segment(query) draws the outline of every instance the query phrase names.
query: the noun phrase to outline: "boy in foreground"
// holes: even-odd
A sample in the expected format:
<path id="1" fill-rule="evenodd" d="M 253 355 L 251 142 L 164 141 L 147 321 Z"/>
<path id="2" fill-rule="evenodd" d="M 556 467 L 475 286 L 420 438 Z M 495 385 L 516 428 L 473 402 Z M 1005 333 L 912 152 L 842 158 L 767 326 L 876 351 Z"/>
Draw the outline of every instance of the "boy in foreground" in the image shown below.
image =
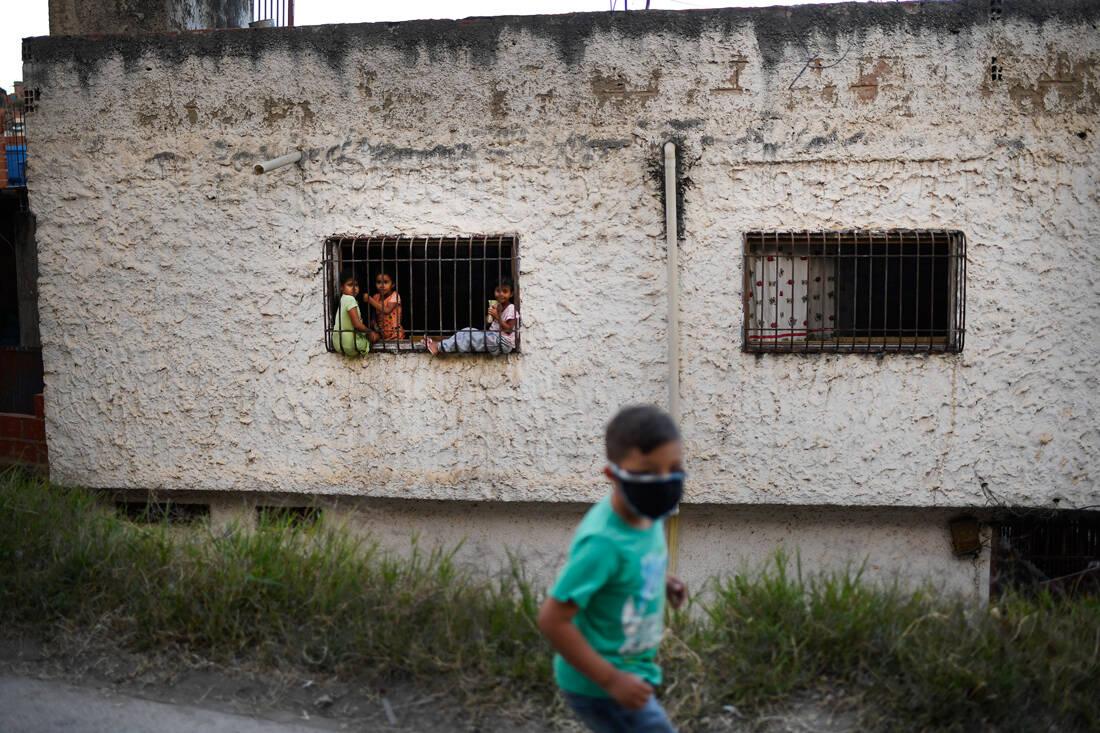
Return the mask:
<path id="1" fill-rule="evenodd" d="M 622 409 L 606 427 L 606 475 L 612 484 L 612 492 L 588 511 L 575 533 L 566 562 L 539 613 L 538 626 L 556 651 L 553 672 L 568 704 L 587 726 L 597 732 L 675 731 L 654 693 L 654 686 L 661 683 L 661 671 L 654 658 L 662 636 L 665 595 L 674 609 L 686 599 L 685 584 L 667 573 L 667 553 L 662 520 L 676 508 L 682 495 L 684 478 L 679 430 L 669 415 L 653 406 L 635 406 Z"/>

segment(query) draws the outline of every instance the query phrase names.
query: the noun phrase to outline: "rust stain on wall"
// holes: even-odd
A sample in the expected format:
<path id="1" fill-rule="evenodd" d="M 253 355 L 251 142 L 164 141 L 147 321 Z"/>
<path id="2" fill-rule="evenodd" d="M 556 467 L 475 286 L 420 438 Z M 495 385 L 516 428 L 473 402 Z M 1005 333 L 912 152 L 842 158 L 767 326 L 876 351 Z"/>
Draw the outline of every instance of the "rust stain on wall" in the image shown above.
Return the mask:
<path id="1" fill-rule="evenodd" d="M 748 61 L 746 57 L 741 54 L 726 62 L 731 68 L 729 75 L 724 81 L 724 86 L 711 87 L 711 91 L 721 93 L 742 93 L 747 90 L 740 83 L 740 76 Z M 710 62 L 713 63 L 722 63 L 720 62 Z"/>
<path id="2" fill-rule="evenodd" d="M 297 102 L 287 99 L 276 99 L 270 97 L 264 100 L 264 124 L 269 125 L 277 121 L 287 118 L 296 112 L 300 114 L 302 122 L 310 122 L 315 118 L 308 102 Z"/>
<path id="3" fill-rule="evenodd" d="M 598 73 L 593 74 L 591 81 L 591 88 L 595 97 L 602 103 L 610 99 L 621 101 L 631 99 L 647 100 L 656 96 L 658 92 L 660 75 L 659 71 L 653 71 L 645 87 L 632 86 L 622 75 L 608 76 Z"/>
<path id="4" fill-rule="evenodd" d="M 547 112 L 551 107 L 554 97 L 554 93 L 552 89 L 544 93 L 536 94 L 536 99 L 538 103 L 539 112 L 543 113 Z"/>
<path id="5" fill-rule="evenodd" d="M 1059 54 L 1053 63 L 1053 70 L 1041 73 L 1033 84 L 1021 80 L 1010 84 L 1008 88 L 1009 97 L 1014 104 L 1036 111 L 1045 109 L 1045 100 L 1052 90 L 1056 92 L 1058 102 L 1067 103 L 1078 100 L 1086 102 L 1086 111 L 1094 111 L 1100 104 L 1100 87 L 1095 80 L 1097 63 L 1095 58 L 1072 61 L 1064 54 Z M 1086 94 L 1086 79 L 1093 79 L 1092 83 Z"/>
<path id="6" fill-rule="evenodd" d="M 881 78 L 892 70 L 884 58 L 879 58 L 868 70 L 864 71 L 864 64 L 870 64 L 871 58 L 860 60 L 860 74 L 858 80 L 849 87 L 856 92 L 859 99 L 870 102 L 877 97 Z"/>
<path id="7" fill-rule="evenodd" d="M 508 117 L 508 112 L 506 102 L 508 95 L 506 91 L 500 89 L 494 84 L 489 107 L 491 116 L 494 121 L 501 121 Z"/>
<path id="8" fill-rule="evenodd" d="M 369 71 L 364 69 L 362 72 L 362 79 L 358 82 L 357 87 L 362 95 L 364 97 L 369 98 L 373 96 L 373 90 L 371 85 L 377 81 L 377 72 Z"/>

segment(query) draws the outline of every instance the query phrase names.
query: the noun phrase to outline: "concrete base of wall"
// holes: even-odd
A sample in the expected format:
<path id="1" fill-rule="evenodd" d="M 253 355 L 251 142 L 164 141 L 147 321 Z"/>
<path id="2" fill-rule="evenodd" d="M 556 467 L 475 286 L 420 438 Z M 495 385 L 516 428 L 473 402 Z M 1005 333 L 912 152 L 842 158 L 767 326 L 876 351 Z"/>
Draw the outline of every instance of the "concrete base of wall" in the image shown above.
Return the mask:
<path id="1" fill-rule="evenodd" d="M 799 554 L 804 572 L 863 568 L 863 577 L 872 582 L 898 582 L 909 588 L 926 582 L 944 593 L 968 595 L 983 601 L 988 597 L 989 575 L 988 531 L 980 556 L 959 558 L 953 554 L 947 521 L 963 512 L 956 510 L 919 509 L 696 505 L 683 507 L 679 520 L 676 572 L 694 589 L 703 589 L 714 580 L 740 571 L 760 569 L 780 547 L 793 558 Z M 393 500 L 344 500 L 326 514 L 328 522 L 367 532 L 389 550 L 408 552 L 415 534 L 421 547 L 435 543 L 452 546 L 462 541 L 458 559 L 492 570 L 506 565 L 510 556 L 522 558 L 530 578 L 548 587 L 564 559 L 572 533 L 588 506 L 576 504 L 500 504 L 453 502 L 404 502 Z"/>
<path id="2" fill-rule="evenodd" d="M 942 593 L 958 594 L 985 601 L 989 587 L 989 535 L 984 529 L 982 553 L 962 558 L 954 556 L 947 522 L 963 513 L 959 509 L 684 505 L 679 518 L 677 573 L 698 593 L 718 578 L 761 568 L 779 548 L 800 559 L 804 573 L 863 567 L 863 579 L 878 583 L 898 582 L 907 588 L 927 583 Z M 322 508 L 326 528 L 342 528 L 377 541 L 384 549 L 407 557 L 415 544 L 422 550 L 459 545 L 457 560 L 491 574 L 509 566 L 510 558 L 521 559 L 528 576 L 544 588 L 552 582 L 563 560 L 572 534 L 588 506 L 579 504 L 455 502 L 336 497 L 315 497 L 313 505 Z M 257 506 L 300 505 L 301 497 L 195 492 L 158 493 L 155 500 L 210 504 L 212 524 L 223 529 L 235 523 L 244 527 L 254 527 Z M 125 492 L 126 498 L 134 500 L 140 492 Z"/>

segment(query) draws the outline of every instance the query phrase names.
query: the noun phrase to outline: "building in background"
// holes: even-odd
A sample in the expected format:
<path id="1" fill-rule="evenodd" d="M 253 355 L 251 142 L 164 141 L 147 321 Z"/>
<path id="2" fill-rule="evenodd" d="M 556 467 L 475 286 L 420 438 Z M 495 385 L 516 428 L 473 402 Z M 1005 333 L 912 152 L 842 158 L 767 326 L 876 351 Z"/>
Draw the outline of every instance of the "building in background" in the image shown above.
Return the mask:
<path id="1" fill-rule="evenodd" d="M 0 465 L 16 463 L 44 468 L 47 462 L 42 406 L 43 372 L 38 327 L 36 228 L 26 188 L 27 150 L 23 112 L 34 112 L 41 90 L 15 82 L 13 94 L 0 89 L 0 233 L 0 419 Z M 49 0 L 51 35 L 75 36 L 135 34 L 245 27 L 251 23 L 264 26 L 293 24 L 293 0 L 126 0 L 110 3 L 75 0 Z"/>
<path id="2" fill-rule="evenodd" d="M 777 545 L 800 548 L 806 569 L 866 563 L 866 577 L 925 581 L 980 596 L 989 591 L 992 567 L 1034 568 L 1049 581 L 1095 562 L 1100 395 L 1097 272 L 1100 263 L 1098 2 L 1071 1 L 1022 6 L 975 1 L 493 18 L 100 38 L 35 38 L 24 43 L 24 78 L 41 96 L 28 116 L 28 187 L 38 224 L 46 418 L 52 480 L 210 505 L 216 519 L 261 504 L 316 505 L 365 527 L 396 548 L 415 530 L 431 541 L 467 540 L 462 552 L 481 563 L 515 551 L 548 578 L 583 507 L 603 494 L 601 433 L 608 418 L 627 402 L 666 403 L 671 378 L 677 385 L 691 480 L 676 545 L 680 573 L 697 583 L 767 556 Z M 404 336 L 357 360 L 334 352 L 335 289 L 342 270 L 357 273 L 366 290 L 380 271 L 392 273 L 403 300 Z M 519 349 L 507 357 L 427 358 L 420 339 L 481 321 L 494 281 L 514 277 L 523 324 Z M 676 201 L 678 267 L 668 276 L 665 212 Z M 676 145 L 675 189 L 666 193 L 664 145 Z M 1055 527 L 1042 547 L 1021 517 Z M 257 176 L 258 163 L 294 160 Z"/>
<path id="3" fill-rule="evenodd" d="M 236 28 L 246 27 L 252 19 L 252 0 L 116 0 L 112 2 L 102 2 L 98 0 L 49 0 L 50 36 L 76 36 L 106 34 L 125 34 L 129 35 L 154 32 Z"/>
<path id="4" fill-rule="evenodd" d="M 22 82 L 16 82 L 12 93 L 0 88 L 0 145 L 5 156 L 0 163 L 0 465 L 16 463 L 45 466 L 47 459 L 42 403 L 43 375 L 38 327 L 37 296 L 37 263 L 34 232 L 35 222 L 29 206 L 26 184 L 27 156 L 24 111 L 34 105 L 33 93 L 28 98 Z"/>

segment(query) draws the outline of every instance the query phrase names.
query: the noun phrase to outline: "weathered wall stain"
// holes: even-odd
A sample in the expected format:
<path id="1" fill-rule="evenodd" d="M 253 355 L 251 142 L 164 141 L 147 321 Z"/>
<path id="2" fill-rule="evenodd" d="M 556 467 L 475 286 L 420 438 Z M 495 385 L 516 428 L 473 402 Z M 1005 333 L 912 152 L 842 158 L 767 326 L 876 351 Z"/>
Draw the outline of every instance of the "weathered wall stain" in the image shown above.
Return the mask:
<path id="1" fill-rule="evenodd" d="M 719 86 L 711 87 L 710 91 L 718 93 L 732 93 L 739 94 L 745 92 L 745 88 L 741 86 L 741 73 L 749 63 L 748 59 L 744 55 L 738 54 L 730 60 L 726 62 L 711 61 L 712 64 L 719 64 L 723 67 L 724 71 L 728 71 L 728 76 L 723 79 L 723 83 Z M 726 68 L 728 64 L 728 70 Z"/>
<path id="2" fill-rule="evenodd" d="M 263 104 L 264 115 L 263 119 L 264 125 L 270 125 L 275 122 L 291 117 L 301 123 L 310 123 L 315 118 L 308 101 L 297 101 L 283 98 L 279 99 L 265 98 Z"/>
<path id="3" fill-rule="evenodd" d="M 883 57 L 876 59 L 861 59 L 860 64 L 860 70 L 857 80 L 849 86 L 861 101 L 873 101 L 877 96 L 881 79 L 891 71 L 891 67 Z"/>
<path id="4" fill-rule="evenodd" d="M 494 85 L 489 105 L 490 113 L 493 120 L 498 121 L 504 121 L 508 116 L 507 103 L 508 95 L 507 91 L 498 88 Z"/>
<path id="5" fill-rule="evenodd" d="M 649 99 L 658 95 L 660 74 L 658 70 L 652 70 L 644 87 L 630 82 L 621 74 L 607 75 L 597 72 L 592 75 L 590 84 L 593 95 L 602 103 L 608 100 Z"/>
<path id="6" fill-rule="evenodd" d="M 1008 73 L 1008 98 L 1027 112 L 1052 112 L 1069 106 L 1080 107 L 1081 111 L 1097 111 L 1100 107 L 1100 80 L 1097 76 L 1097 69 L 1100 65 L 1095 55 L 1082 59 L 1072 60 L 1064 53 L 1058 53 L 1050 67 L 1041 71 L 1033 83 L 1020 78 L 1019 74 Z"/>

